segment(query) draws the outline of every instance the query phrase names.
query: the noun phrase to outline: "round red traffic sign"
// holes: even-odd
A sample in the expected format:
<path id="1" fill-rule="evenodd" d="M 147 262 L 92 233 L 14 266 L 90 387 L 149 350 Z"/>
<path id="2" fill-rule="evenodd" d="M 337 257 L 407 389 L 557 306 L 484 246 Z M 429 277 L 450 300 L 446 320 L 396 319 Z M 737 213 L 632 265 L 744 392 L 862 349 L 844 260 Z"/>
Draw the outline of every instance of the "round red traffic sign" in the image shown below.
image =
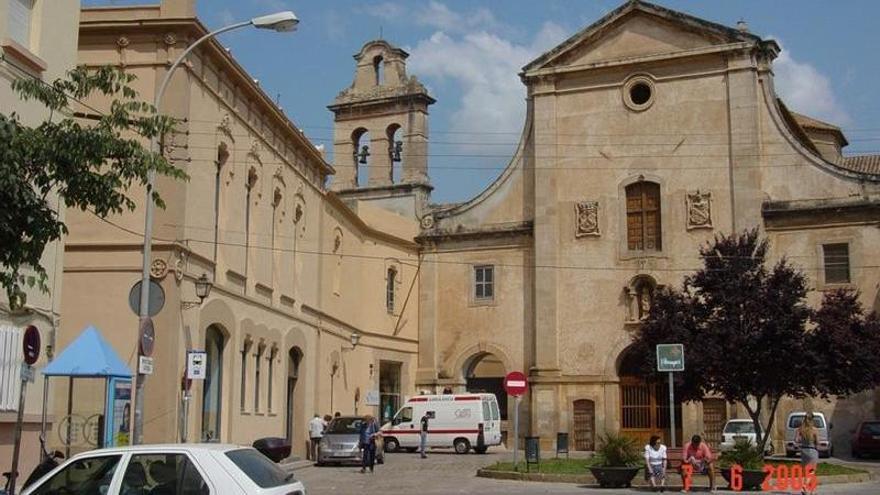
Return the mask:
<path id="1" fill-rule="evenodd" d="M 39 357 L 41 342 L 39 331 L 35 326 L 29 325 L 26 329 L 23 338 L 23 350 L 24 360 L 26 364 L 31 365 L 35 364 Z"/>
<path id="2" fill-rule="evenodd" d="M 507 374 L 503 384 L 506 391 L 509 395 L 517 397 L 522 395 L 526 392 L 528 383 L 526 376 L 522 372 L 514 371 Z"/>

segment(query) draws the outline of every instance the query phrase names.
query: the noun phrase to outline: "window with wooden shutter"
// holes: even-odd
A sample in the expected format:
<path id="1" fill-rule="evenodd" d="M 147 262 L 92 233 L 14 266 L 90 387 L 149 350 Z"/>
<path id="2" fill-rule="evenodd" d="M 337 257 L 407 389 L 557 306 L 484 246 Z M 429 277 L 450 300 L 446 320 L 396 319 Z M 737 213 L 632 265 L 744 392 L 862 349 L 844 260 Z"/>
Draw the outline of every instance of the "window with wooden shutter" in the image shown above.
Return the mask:
<path id="1" fill-rule="evenodd" d="M 658 251 L 662 250 L 661 233 L 660 188 L 658 184 L 650 182 L 637 182 L 626 187 L 627 235 L 628 250 L 639 251 Z"/>

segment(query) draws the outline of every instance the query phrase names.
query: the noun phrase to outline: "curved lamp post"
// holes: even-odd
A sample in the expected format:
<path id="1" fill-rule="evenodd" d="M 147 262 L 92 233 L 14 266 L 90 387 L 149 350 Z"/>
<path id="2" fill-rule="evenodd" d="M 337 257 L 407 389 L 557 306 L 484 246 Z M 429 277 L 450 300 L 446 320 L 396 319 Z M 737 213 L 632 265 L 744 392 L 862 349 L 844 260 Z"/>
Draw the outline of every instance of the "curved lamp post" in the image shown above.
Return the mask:
<path id="1" fill-rule="evenodd" d="M 192 51 L 204 42 L 220 34 L 240 28 L 250 26 L 261 29 L 269 29 L 279 32 L 291 32 L 295 30 L 299 22 L 295 14 L 289 10 L 268 15 L 257 17 L 250 20 L 226 26 L 204 35 L 186 49 L 169 68 L 155 96 L 153 105 L 158 113 L 165 92 L 175 70 Z M 142 276 L 139 312 L 140 321 L 149 318 L 149 296 L 152 232 L 154 206 L 152 195 L 155 183 L 155 171 L 148 172 L 148 180 L 145 201 L 145 226 L 144 230 Z M 138 372 L 136 376 L 136 389 L 133 428 L 133 444 L 141 444 L 143 439 L 143 391 L 145 376 Z M 156 154 L 158 147 L 158 141 L 155 137 L 150 139 L 150 151 Z M 138 354 L 138 369 L 141 354 L 139 349 Z"/>

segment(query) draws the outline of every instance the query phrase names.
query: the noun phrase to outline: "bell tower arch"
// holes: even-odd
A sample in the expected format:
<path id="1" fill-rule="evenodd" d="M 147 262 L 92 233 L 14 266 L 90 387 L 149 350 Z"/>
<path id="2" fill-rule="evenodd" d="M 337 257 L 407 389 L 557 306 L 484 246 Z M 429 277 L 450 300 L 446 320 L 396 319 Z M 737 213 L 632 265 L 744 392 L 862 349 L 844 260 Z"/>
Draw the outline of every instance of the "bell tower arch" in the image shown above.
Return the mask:
<path id="1" fill-rule="evenodd" d="M 400 214 L 411 217 L 418 216 L 426 205 L 431 188 L 428 174 L 427 159 L 428 143 L 428 106 L 435 102 L 415 76 L 406 76 L 407 52 L 380 39 L 367 42 L 355 56 L 356 68 L 352 85 L 338 94 L 333 103 L 327 107 L 334 113 L 334 165 L 337 172 L 331 188 L 343 198 L 375 202 Z"/>

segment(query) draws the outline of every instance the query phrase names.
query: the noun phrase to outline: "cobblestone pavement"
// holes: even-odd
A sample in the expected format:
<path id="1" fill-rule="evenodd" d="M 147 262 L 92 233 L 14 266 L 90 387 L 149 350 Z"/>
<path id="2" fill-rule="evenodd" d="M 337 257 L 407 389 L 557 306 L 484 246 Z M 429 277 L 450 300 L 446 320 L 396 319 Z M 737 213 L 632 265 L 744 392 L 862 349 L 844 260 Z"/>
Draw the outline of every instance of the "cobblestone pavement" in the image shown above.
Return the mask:
<path id="1" fill-rule="evenodd" d="M 296 469 L 295 474 L 305 485 L 309 495 L 410 495 L 457 494 L 461 493 L 487 495 L 534 494 L 577 494 L 581 495 L 598 494 L 621 494 L 650 493 L 643 489 L 603 490 L 571 484 L 494 480 L 476 477 L 475 473 L 478 468 L 509 458 L 510 454 L 503 451 L 490 452 L 486 455 L 457 455 L 451 452 L 438 451 L 430 453 L 428 459 L 423 460 L 416 454 L 399 453 L 386 455 L 386 465 L 377 465 L 375 473 L 361 474 L 357 466 L 327 467 L 316 467 L 312 466 Z M 820 486 L 819 494 L 862 495 L 880 495 L 880 482 L 875 481 L 870 483 Z M 732 493 L 720 489 L 718 493 Z"/>

